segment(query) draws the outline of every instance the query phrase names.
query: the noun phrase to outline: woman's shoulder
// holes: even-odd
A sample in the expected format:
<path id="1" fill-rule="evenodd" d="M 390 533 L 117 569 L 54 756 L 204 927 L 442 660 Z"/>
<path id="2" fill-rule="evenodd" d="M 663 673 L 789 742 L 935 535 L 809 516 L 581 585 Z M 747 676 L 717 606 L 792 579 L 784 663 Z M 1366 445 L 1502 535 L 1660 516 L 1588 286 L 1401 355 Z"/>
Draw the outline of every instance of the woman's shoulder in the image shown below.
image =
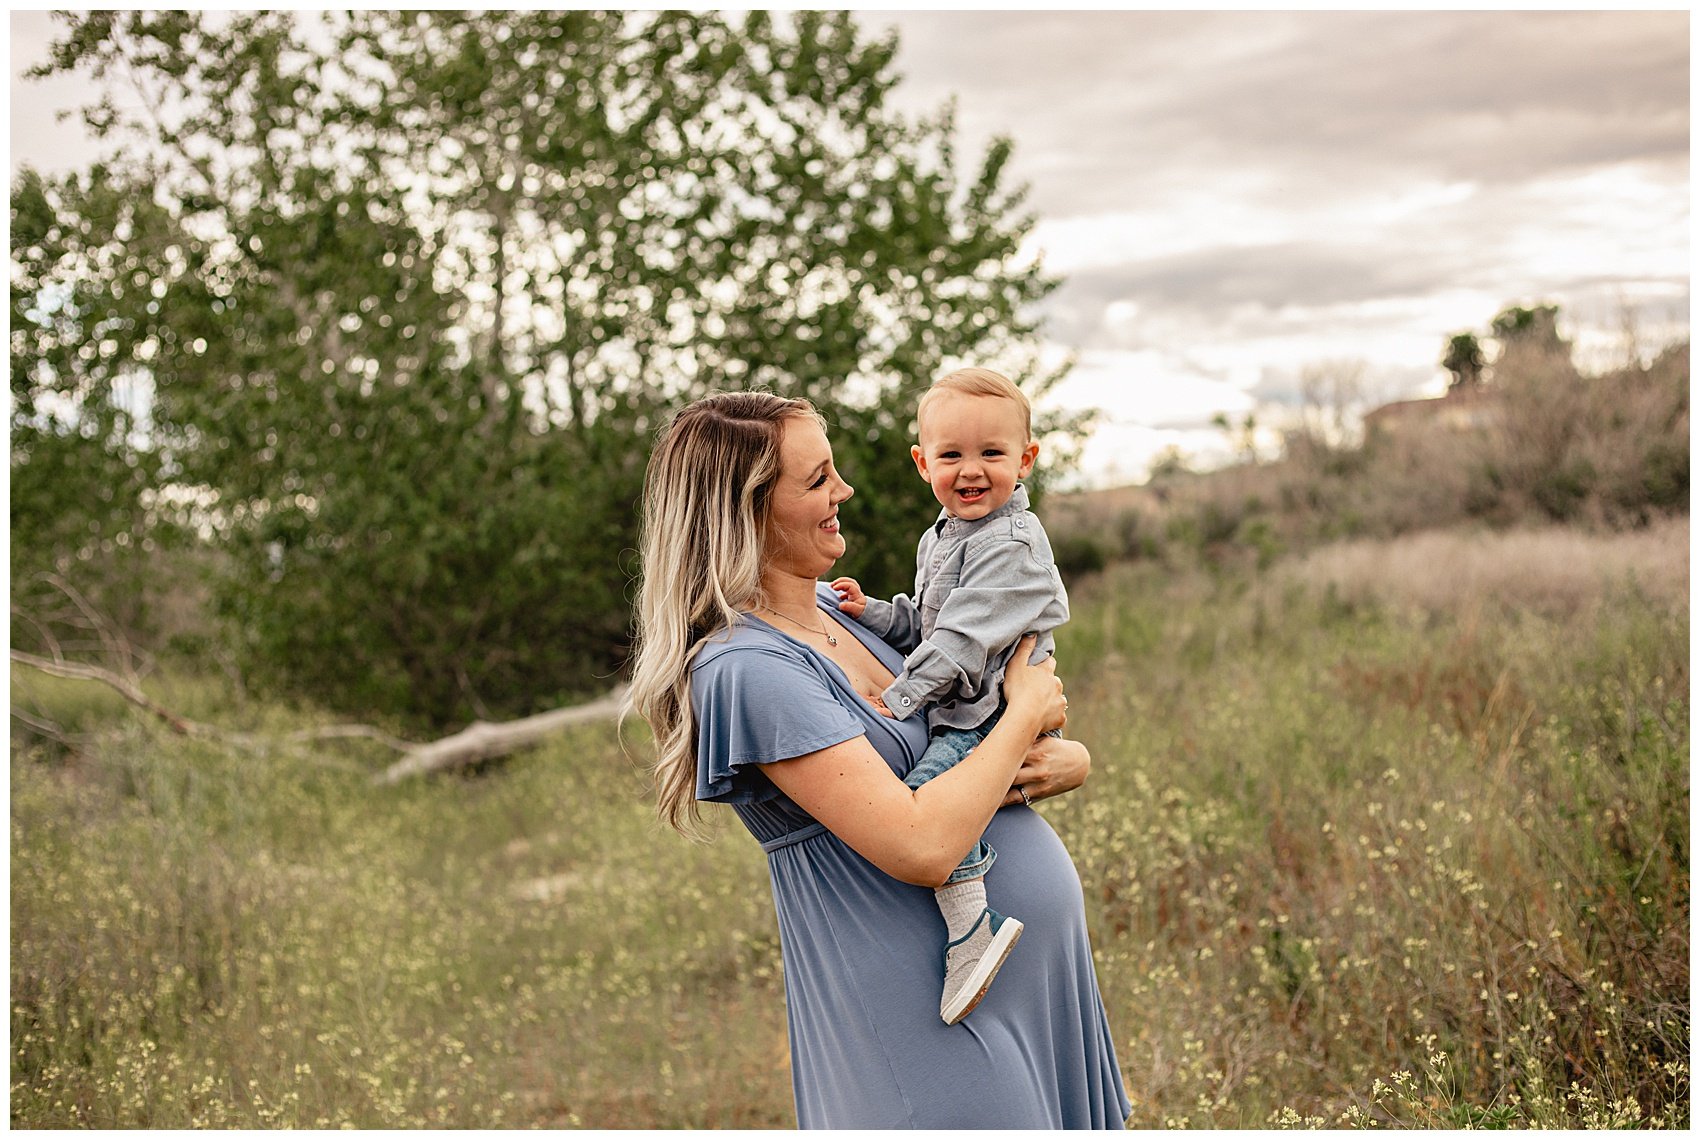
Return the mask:
<path id="1" fill-rule="evenodd" d="M 695 672 L 730 655 L 749 653 L 760 655 L 790 656 L 785 641 L 773 631 L 745 615 L 736 625 L 709 636 L 690 663 L 690 671 Z"/>

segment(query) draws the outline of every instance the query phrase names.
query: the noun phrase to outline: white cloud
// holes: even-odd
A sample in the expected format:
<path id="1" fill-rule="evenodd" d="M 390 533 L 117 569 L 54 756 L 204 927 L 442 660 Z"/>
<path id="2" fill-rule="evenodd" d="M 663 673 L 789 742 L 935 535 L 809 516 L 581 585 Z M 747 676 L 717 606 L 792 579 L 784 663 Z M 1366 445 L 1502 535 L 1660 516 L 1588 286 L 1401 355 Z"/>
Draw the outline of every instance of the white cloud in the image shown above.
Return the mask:
<path id="1" fill-rule="evenodd" d="M 1174 429 L 1155 428 L 1136 423 L 1110 422 L 1096 432 L 1083 449 L 1079 469 L 1059 481 L 1059 487 L 1066 490 L 1114 487 L 1145 481 L 1155 460 L 1172 447 L 1187 456 L 1190 467 L 1205 469 L 1226 463 L 1233 458 L 1232 444 L 1222 432 L 1214 428 Z"/>
<path id="2" fill-rule="evenodd" d="M 1048 395 L 1058 407 L 1108 409 L 1110 420 L 1156 428 L 1205 424 L 1218 412 L 1243 413 L 1256 405 L 1245 389 L 1251 384 L 1209 378 L 1200 374 L 1190 362 L 1153 350 L 1133 352 L 1097 351 L 1082 354 L 1075 368 Z"/>

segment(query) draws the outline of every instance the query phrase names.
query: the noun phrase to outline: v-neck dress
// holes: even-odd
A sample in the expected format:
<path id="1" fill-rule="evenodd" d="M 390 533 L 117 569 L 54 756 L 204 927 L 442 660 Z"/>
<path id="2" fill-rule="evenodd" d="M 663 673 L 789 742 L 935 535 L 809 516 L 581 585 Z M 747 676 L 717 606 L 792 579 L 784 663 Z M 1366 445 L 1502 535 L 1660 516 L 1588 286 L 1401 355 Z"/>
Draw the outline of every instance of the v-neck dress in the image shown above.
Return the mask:
<path id="1" fill-rule="evenodd" d="M 899 778 L 912 767 L 927 745 L 924 717 L 897 722 L 881 716 L 853 688 L 839 665 L 751 614 L 734 629 L 704 646 L 692 666 L 692 698 L 698 726 L 698 799 L 728 803 L 767 853 L 782 949 L 796 1113 L 803 1128 L 1121 1128 L 1130 1110 L 1094 971 L 1078 874 L 1060 839 L 1039 814 L 1022 805 L 998 810 L 985 835 L 1002 855 L 985 879 L 990 906 L 1025 923 L 1024 933 L 985 999 L 965 1021 L 949 1027 L 938 1018 L 946 930 L 930 889 L 903 883 L 875 867 L 782 794 L 760 767 L 864 735 Z M 837 609 L 836 595 L 822 583 L 816 604 L 896 674 L 903 656 Z"/>

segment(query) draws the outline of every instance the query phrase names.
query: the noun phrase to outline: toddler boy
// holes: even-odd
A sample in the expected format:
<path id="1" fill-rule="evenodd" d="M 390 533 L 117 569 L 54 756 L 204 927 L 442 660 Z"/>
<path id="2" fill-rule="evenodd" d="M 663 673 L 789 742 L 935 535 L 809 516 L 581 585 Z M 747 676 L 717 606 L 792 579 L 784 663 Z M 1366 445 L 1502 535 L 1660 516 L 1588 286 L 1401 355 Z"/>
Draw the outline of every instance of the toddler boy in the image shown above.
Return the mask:
<path id="1" fill-rule="evenodd" d="M 1031 437 L 1031 404 L 1012 381 L 993 371 L 970 367 L 937 380 L 918 407 L 918 443 L 911 448 L 912 459 L 944 509 L 918 543 L 915 594 L 885 601 L 867 597 L 853 578 L 834 580 L 842 610 L 907 655 L 903 671 L 882 695 L 884 713 L 901 720 L 926 710 L 932 740 L 905 782 L 915 788 L 957 764 L 988 734 L 1002 712 L 1002 676 L 1020 638 L 1031 631 L 1040 634 L 1032 660 L 1043 660 L 1055 647 L 1050 631 L 1068 619 L 1068 602 L 1047 538 L 1020 482 L 1030 474 L 1040 447 Z M 954 1025 L 976 1007 L 1021 934 L 1022 922 L 990 910 L 982 878 L 998 856 L 982 838 L 935 894 L 947 926 L 941 1018 Z"/>

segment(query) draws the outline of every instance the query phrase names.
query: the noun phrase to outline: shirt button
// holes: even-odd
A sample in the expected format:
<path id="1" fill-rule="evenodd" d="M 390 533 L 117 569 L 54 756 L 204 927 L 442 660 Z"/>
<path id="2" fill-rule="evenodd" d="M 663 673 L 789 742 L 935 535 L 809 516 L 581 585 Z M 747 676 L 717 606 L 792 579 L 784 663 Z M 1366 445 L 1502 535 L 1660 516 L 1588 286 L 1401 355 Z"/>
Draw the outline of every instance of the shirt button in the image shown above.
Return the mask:
<path id="1" fill-rule="evenodd" d="M 1018 518 L 1015 522 L 1015 525 L 1019 528 L 1023 528 L 1025 524 L 1023 519 Z"/>
<path id="2" fill-rule="evenodd" d="M 912 699 L 907 697 L 901 698 L 901 704 L 906 707 L 912 706 Z"/>

